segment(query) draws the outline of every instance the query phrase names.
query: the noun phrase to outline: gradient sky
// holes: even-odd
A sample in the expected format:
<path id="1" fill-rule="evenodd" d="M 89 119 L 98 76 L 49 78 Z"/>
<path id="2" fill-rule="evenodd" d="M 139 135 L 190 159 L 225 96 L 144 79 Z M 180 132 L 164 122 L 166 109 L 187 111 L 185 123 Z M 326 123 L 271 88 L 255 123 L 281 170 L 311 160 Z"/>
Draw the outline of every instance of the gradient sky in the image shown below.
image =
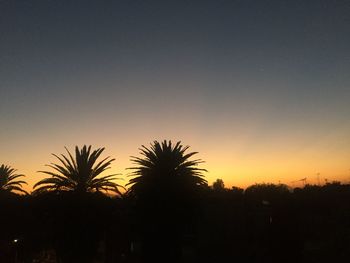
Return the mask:
<path id="1" fill-rule="evenodd" d="M 130 167 L 129 156 L 138 154 L 140 145 L 163 139 L 179 140 L 199 152 L 198 157 L 206 161 L 202 168 L 208 168 L 207 178 L 210 183 L 217 178 L 222 178 L 227 186 L 234 185 L 244 187 L 250 184 L 265 182 L 293 184 L 290 182 L 306 177 L 310 183 L 317 183 L 317 172 L 321 179 L 350 181 L 350 1 L 323 0 L 263 1 L 259 0 L 199 1 L 29 1 L 1 0 L 0 5 L 0 162 L 11 165 L 27 175 L 28 188 L 44 177 L 35 171 L 45 169 L 44 165 L 55 160 L 51 153 L 64 153 L 64 145 L 71 149 L 76 145 L 91 144 L 96 147 L 106 146 L 105 154 L 117 158 L 112 170 L 119 173 L 127 181 L 125 168 Z"/>

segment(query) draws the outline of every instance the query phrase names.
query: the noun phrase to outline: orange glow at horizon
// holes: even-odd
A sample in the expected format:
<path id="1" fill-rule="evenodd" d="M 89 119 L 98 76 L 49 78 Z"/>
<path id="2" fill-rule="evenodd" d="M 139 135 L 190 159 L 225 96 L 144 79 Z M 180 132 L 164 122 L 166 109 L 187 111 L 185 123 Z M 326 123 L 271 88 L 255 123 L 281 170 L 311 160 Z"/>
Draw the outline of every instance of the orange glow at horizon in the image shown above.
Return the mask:
<path id="1" fill-rule="evenodd" d="M 199 158 L 205 161 L 201 166 L 209 171 L 204 174 L 210 185 L 218 178 L 223 179 L 226 187 L 238 186 L 244 188 L 255 183 L 283 183 L 292 186 L 302 186 L 291 182 L 306 177 L 308 183 L 315 184 L 319 182 L 323 184 L 326 180 L 348 182 L 350 178 L 349 162 L 350 153 L 338 151 L 335 159 L 333 151 L 321 151 L 316 148 L 297 149 L 290 145 L 284 144 L 284 148 L 282 149 L 271 143 L 269 148 L 251 147 L 247 153 L 248 146 L 235 148 L 234 145 L 217 145 L 213 142 L 200 143 L 196 138 L 192 144 L 187 140 L 181 141 L 186 145 L 190 145 L 189 151 L 199 151 L 193 158 Z M 50 170 L 45 164 L 59 161 L 49 153 L 65 154 L 64 145 L 58 142 L 50 145 L 42 145 L 33 150 L 31 146 L 27 145 L 28 152 L 10 151 L 7 160 L 2 155 L 2 160 L 7 161 L 6 163 L 17 169 L 19 173 L 25 174 L 28 185 L 25 189 L 31 191 L 34 184 L 46 176 L 36 171 L 43 170 Z M 94 148 L 99 147 L 107 147 L 100 158 L 110 156 L 116 159 L 112 164 L 111 169 L 107 170 L 104 174 L 120 173 L 118 183 L 124 185 L 130 180 L 127 176 L 130 172 L 125 168 L 132 167 L 129 156 L 139 156 L 138 148 L 143 144 L 147 146 L 153 139 L 143 138 L 144 144 L 140 140 L 129 142 L 122 140 L 119 145 L 102 140 L 95 140 L 83 140 L 90 141 Z M 70 151 L 73 151 L 75 144 L 71 143 L 66 145 Z M 84 142 L 81 137 L 77 142 L 77 146 L 82 146 Z"/>

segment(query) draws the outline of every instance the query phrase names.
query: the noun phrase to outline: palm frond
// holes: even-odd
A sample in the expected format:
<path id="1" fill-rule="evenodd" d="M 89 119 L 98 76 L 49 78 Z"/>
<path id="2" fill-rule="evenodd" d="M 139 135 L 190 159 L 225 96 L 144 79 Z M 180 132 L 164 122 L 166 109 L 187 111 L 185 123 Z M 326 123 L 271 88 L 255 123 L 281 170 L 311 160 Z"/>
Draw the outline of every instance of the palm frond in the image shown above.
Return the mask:
<path id="1" fill-rule="evenodd" d="M 148 148 L 143 145 L 139 148 L 141 157 L 131 156 L 131 161 L 135 166 L 128 168 L 133 171 L 127 176 L 132 177 L 126 185 L 130 186 L 129 192 L 138 191 L 141 189 L 145 189 L 151 185 L 161 187 L 166 181 L 170 184 L 174 183 L 179 185 L 184 183 L 182 178 L 186 179 L 186 184 L 190 184 L 191 187 L 196 187 L 202 185 L 207 184 L 203 174 L 207 170 L 196 167 L 203 162 L 201 159 L 190 160 L 197 152 L 186 153 L 190 146 L 183 146 L 180 141 L 174 144 L 170 141 L 165 140 L 161 142 L 155 141 Z"/>
<path id="2" fill-rule="evenodd" d="M 26 177 L 22 174 L 16 174 L 16 169 L 10 167 L 3 164 L 0 167 L 0 191 L 6 191 L 10 192 L 15 191 L 23 193 L 28 194 L 25 190 L 21 189 L 23 184 L 27 184 L 25 181 L 21 180 L 15 180 L 21 177 Z"/>
<path id="3" fill-rule="evenodd" d="M 116 159 L 110 159 L 110 157 L 105 158 L 98 162 L 97 161 L 104 150 L 104 148 L 99 148 L 95 150 L 91 151 L 91 145 L 89 146 L 84 145 L 80 150 L 78 146 L 75 147 L 75 157 L 71 154 L 69 150 L 65 147 L 68 157 L 63 154 L 60 155 L 52 154 L 59 160 L 60 164 L 52 163 L 46 166 L 50 167 L 53 171 L 38 171 L 51 176 L 50 178 L 46 178 L 36 183 L 34 187 L 36 194 L 49 191 L 74 191 L 89 192 L 98 191 L 101 189 L 114 189 L 114 192 L 119 193 L 119 189 L 121 186 L 110 181 L 116 179 L 114 174 L 99 177 L 105 170 L 109 169 L 111 164 Z"/>

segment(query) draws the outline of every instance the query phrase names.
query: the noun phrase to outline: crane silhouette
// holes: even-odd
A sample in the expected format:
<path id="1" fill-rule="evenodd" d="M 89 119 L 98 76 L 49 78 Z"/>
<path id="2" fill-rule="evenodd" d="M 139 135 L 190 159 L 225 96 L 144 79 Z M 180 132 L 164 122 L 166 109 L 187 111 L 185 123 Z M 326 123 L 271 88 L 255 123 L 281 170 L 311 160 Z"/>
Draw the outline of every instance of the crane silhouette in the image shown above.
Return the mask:
<path id="1" fill-rule="evenodd" d="M 299 180 L 293 181 L 290 183 L 294 183 L 301 182 L 303 183 L 303 186 L 305 186 L 307 181 L 307 178 L 306 177 Z"/>

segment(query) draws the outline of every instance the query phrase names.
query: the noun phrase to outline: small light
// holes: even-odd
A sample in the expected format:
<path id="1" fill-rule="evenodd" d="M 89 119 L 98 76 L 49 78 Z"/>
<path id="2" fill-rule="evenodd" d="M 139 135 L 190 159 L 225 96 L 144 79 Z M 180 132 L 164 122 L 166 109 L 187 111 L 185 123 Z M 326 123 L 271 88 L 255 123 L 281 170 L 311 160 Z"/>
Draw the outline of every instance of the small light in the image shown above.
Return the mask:
<path id="1" fill-rule="evenodd" d="M 18 242 L 18 239 L 14 239 L 13 242 L 16 243 Z"/>

